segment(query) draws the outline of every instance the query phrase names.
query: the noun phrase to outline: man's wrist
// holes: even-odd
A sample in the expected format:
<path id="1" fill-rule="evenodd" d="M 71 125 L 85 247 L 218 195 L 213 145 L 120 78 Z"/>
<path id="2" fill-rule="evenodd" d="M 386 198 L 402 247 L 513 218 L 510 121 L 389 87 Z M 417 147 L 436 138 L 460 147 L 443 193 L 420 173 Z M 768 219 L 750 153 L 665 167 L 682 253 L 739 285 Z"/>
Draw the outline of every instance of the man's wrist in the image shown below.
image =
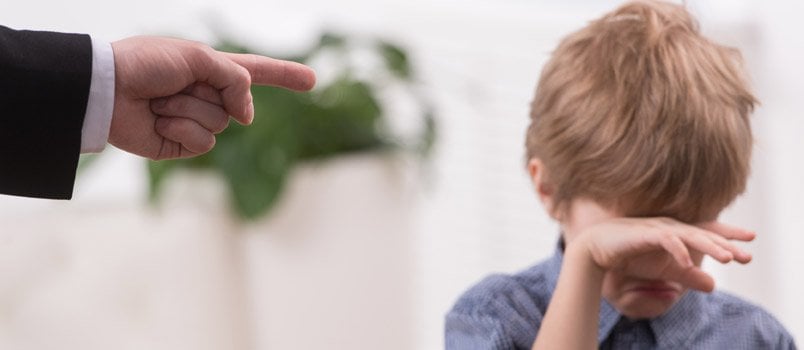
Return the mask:
<path id="1" fill-rule="evenodd" d="M 94 39 L 92 41 L 93 52 L 92 59 L 92 74 L 88 101 L 82 132 L 81 153 L 95 153 L 103 150 L 108 140 L 114 104 L 115 84 L 115 73 L 114 56 L 110 43 Z"/>

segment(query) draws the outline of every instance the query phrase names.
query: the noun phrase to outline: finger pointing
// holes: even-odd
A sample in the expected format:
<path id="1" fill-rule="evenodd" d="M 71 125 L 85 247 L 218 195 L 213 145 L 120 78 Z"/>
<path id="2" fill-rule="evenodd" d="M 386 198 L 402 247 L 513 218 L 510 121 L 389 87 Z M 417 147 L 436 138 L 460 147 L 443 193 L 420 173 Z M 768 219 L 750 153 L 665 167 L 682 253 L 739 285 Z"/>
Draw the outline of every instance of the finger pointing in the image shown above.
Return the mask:
<path id="1" fill-rule="evenodd" d="M 245 68 L 251 76 L 252 83 L 258 85 L 267 85 L 280 87 L 296 91 L 309 91 L 314 87 L 316 79 L 314 71 L 307 66 L 296 62 L 280 60 L 258 55 L 250 54 L 243 54 L 225 53 L 226 57 L 232 61 Z"/>

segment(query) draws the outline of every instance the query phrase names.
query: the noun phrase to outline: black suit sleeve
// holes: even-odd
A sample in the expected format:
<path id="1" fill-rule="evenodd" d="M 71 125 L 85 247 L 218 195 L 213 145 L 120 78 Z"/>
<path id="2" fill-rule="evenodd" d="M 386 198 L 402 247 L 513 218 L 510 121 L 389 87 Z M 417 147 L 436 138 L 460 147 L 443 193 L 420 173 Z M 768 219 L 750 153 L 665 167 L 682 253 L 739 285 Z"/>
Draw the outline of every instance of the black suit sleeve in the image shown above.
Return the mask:
<path id="1" fill-rule="evenodd" d="M 0 193 L 25 196 L 61 199 L 71 199 L 76 168 L 80 151 L 81 133 L 88 98 L 92 66 L 92 44 L 88 35 L 13 30 L 0 25 Z"/>

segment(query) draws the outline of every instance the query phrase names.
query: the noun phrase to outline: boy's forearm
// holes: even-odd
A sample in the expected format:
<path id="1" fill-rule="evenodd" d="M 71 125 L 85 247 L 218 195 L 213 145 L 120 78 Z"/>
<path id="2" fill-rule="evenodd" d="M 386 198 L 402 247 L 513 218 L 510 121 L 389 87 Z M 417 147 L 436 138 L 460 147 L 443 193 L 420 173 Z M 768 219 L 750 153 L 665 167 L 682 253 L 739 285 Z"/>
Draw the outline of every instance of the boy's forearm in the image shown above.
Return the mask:
<path id="1" fill-rule="evenodd" d="M 532 350 L 559 349 L 577 350 L 584 349 L 597 349 L 598 323 L 602 284 L 604 272 L 592 259 L 589 253 L 582 247 L 578 245 L 569 245 L 565 251 L 565 255 L 557 285 L 533 346 Z"/>

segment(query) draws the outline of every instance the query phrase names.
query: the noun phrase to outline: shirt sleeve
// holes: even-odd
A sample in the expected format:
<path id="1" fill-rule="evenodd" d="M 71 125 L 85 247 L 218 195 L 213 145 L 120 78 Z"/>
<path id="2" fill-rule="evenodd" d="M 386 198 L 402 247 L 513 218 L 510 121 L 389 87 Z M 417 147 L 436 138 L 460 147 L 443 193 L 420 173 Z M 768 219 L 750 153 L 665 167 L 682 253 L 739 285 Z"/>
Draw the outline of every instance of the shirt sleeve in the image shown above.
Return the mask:
<path id="1" fill-rule="evenodd" d="M 797 350 L 797 347 L 793 338 L 788 336 L 784 339 L 783 340 L 781 346 L 780 344 L 780 349 L 791 350 Z"/>
<path id="2" fill-rule="evenodd" d="M 447 350 L 502 350 L 529 349 L 532 345 L 542 319 L 542 311 L 534 301 L 540 297 L 527 290 L 519 283 L 509 276 L 493 274 L 470 289 L 461 296 L 445 319 L 445 346 Z"/>
<path id="3" fill-rule="evenodd" d="M 110 43 L 92 38 L 92 71 L 89 95 L 82 131 L 81 146 L 81 153 L 95 153 L 100 152 L 104 149 L 108 139 L 113 110 L 115 93 L 115 68 L 113 51 Z"/>
<path id="4" fill-rule="evenodd" d="M 772 319 L 774 326 L 769 326 L 766 328 L 770 330 L 775 329 L 778 334 L 776 343 L 773 347 L 773 349 L 782 350 L 798 350 L 794 339 L 788 332 L 780 322 L 771 316 L 767 315 Z"/>
<path id="5" fill-rule="evenodd" d="M 505 350 L 514 348 L 505 332 L 504 328 L 499 320 L 487 317 L 474 316 L 452 312 L 446 316 L 445 333 L 445 350 Z"/>

